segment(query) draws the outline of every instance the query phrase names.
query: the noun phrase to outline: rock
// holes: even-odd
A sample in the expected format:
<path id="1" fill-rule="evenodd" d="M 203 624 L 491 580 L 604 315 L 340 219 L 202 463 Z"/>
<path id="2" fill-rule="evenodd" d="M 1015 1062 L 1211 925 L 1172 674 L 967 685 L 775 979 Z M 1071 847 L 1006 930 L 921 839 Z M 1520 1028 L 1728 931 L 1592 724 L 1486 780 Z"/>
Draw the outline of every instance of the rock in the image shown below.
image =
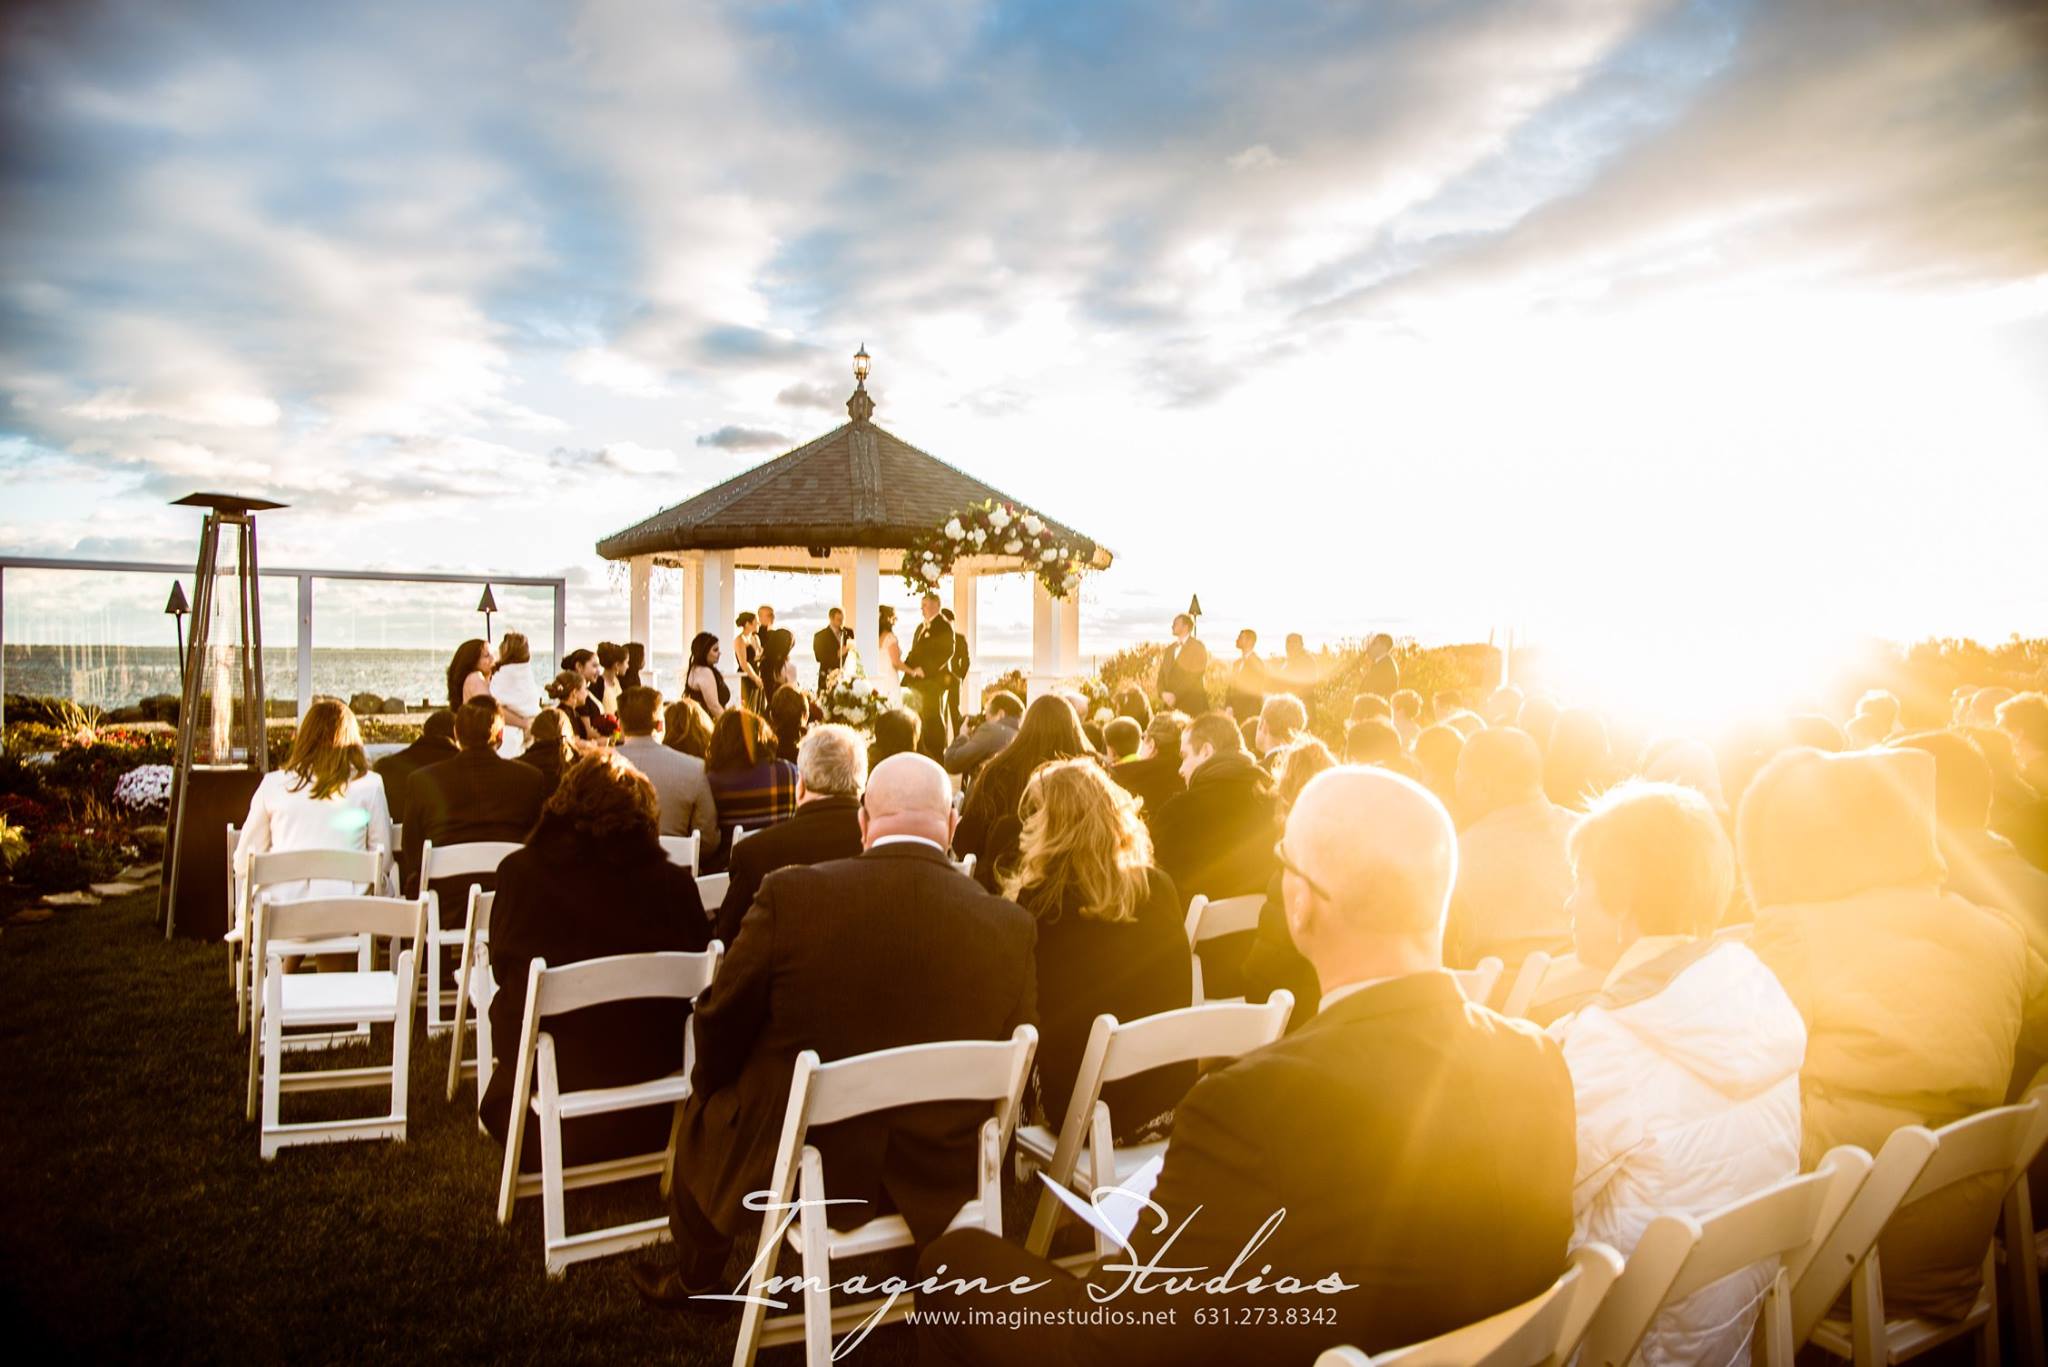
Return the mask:
<path id="1" fill-rule="evenodd" d="M 349 700 L 349 709 L 358 716 L 380 715 L 383 710 L 383 698 L 379 695 L 367 692 L 359 692 L 352 695 Z"/>
<path id="2" fill-rule="evenodd" d="M 20 925 L 35 924 L 49 921 L 54 918 L 54 912 L 46 908 L 32 907 L 17 912 L 8 918 L 7 925 Z"/>
<path id="3" fill-rule="evenodd" d="M 163 865 L 159 862 L 143 862 L 124 867 L 115 876 L 118 881 L 144 883 L 160 880 Z"/>
<path id="4" fill-rule="evenodd" d="M 102 898 L 122 897 L 144 890 L 144 884 L 125 881 L 90 884 L 90 891 Z"/>

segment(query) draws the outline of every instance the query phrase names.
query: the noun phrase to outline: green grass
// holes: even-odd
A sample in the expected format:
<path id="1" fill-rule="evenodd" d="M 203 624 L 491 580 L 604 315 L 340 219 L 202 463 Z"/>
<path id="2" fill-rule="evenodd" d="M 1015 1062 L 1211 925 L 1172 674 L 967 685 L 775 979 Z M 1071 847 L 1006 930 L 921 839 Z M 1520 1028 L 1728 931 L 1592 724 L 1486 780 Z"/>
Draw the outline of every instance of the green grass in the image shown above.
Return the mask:
<path id="1" fill-rule="evenodd" d="M 408 1140 L 298 1147 L 262 1163 L 254 1124 L 244 1119 L 245 1042 L 237 1036 L 221 947 L 158 936 L 152 891 L 0 935 L 0 1194 L 0 1312 L 14 1360 L 284 1361 L 726 1362 L 732 1353 L 733 1326 L 644 1310 L 615 1258 L 573 1267 L 559 1283 L 543 1276 L 539 1201 L 522 1201 L 509 1228 L 494 1219 L 500 1149 L 476 1129 L 468 1083 L 453 1105 L 444 1099 L 446 1043 L 415 1036 Z M 571 1194 L 570 1227 L 659 1212 L 652 1179 L 608 1193 Z M 877 1365 L 911 1360 L 907 1329 L 878 1331 L 850 1360 Z M 287 1120 L 332 1107 L 376 1106 L 375 1092 L 305 1095 Z M 763 1355 L 771 1365 L 801 1360 L 794 1348 Z"/>

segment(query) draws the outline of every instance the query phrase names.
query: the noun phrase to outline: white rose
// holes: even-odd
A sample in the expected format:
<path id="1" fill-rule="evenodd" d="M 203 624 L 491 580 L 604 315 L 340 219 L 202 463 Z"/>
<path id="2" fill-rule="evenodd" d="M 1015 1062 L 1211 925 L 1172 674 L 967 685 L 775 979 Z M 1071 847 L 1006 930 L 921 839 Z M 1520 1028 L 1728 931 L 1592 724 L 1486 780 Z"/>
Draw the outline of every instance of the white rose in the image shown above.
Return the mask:
<path id="1" fill-rule="evenodd" d="M 1036 515 L 1027 513 L 1022 517 L 1020 524 L 1027 535 L 1035 537 L 1041 534 L 1044 529 L 1044 524 Z"/>
<path id="2" fill-rule="evenodd" d="M 1011 519 L 1009 514 L 1005 508 L 999 506 L 992 510 L 989 516 L 990 525 L 999 531 L 1007 527 Z"/>
<path id="3" fill-rule="evenodd" d="M 943 529 L 948 539 L 959 540 L 965 535 L 965 531 L 957 517 L 949 520 Z"/>
<path id="4" fill-rule="evenodd" d="M 982 545 L 987 537 L 984 529 L 976 528 L 972 532 L 969 538 L 972 544 L 978 547 Z"/>
<path id="5" fill-rule="evenodd" d="M 1055 548 L 1047 547 L 1040 554 L 1040 560 L 1044 562 L 1054 562 L 1058 557 L 1058 552 Z"/>
<path id="6" fill-rule="evenodd" d="M 1019 553 L 1022 549 L 1022 541 L 1013 538 L 1004 544 L 1003 548 L 1005 553 L 1013 555 Z"/>

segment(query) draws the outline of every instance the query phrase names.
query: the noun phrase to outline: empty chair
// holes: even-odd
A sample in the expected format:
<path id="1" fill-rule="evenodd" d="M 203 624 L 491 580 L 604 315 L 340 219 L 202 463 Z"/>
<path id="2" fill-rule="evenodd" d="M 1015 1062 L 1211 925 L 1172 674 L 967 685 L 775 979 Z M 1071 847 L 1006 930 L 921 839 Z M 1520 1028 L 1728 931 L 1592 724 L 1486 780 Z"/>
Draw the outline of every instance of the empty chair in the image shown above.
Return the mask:
<path id="1" fill-rule="evenodd" d="M 1204 992 L 1203 967 L 1199 949 L 1205 941 L 1256 930 L 1265 898 L 1263 894 L 1252 894 L 1214 900 L 1198 894 L 1191 899 L 1186 924 L 1190 947 L 1193 952 L 1193 1000 L 1197 1005 L 1207 1000 Z"/>
<path id="2" fill-rule="evenodd" d="M 1315 1367 L 1549 1367 L 1569 1361 L 1595 1312 L 1622 1271 L 1622 1260 L 1612 1249 L 1595 1241 L 1573 1251 L 1567 1269 L 1551 1287 L 1533 1299 L 1487 1319 L 1422 1343 L 1370 1356 L 1353 1347 L 1336 1348 L 1318 1355 Z"/>
<path id="3" fill-rule="evenodd" d="M 701 844 L 701 834 L 694 831 L 686 835 L 666 835 L 657 837 L 670 862 L 689 869 L 694 876 L 700 870 Z"/>
<path id="4" fill-rule="evenodd" d="M 1466 999 L 1478 1005 L 1490 1005 L 1504 974 L 1503 961 L 1496 956 L 1486 956 L 1470 969 L 1451 971 Z"/>
<path id="5" fill-rule="evenodd" d="M 1064 1120 L 1057 1135 L 1043 1126 L 1022 1126 L 1017 1135 L 1020 1158 L 1042 1165 L 1048 1177 L 1085 1195 L 1101 1187 L 1114 1186 L 1167 1148 L 1164 1140 L 1122 1147 L 1113 1144 L 1113 1119 L 1101 1096 L 1103 1085 L 1172 1063 L 1235 1058 L 1280 1038 L 1293 1006 L 1292 994 L 1282 989 L 1263 1004 L 1209 1003 L 1123 1022 L 1108 1014 L 1097 1016 Z M 1052 1192 L 1042 1190 L 1026 1246 L 1038 1256 L 1047 1254 L 1062 1208 Z M 1113 1252 L 1104 1234 L 1096 1232 L 1099 1253 Z"/>
<path id="6" fill-rule="evenodd" d="M 247 972 L 237 981 L 238 1029 L 243 1028 L 259 965 L 250 949 L 254 908 L 260 904 L 274 904 L 282 898 L 303 897 L 309 888 L 340 895 L 374 891 L 380 883 L 384 855 L 376 849 L 299 849 L 250 855 L 239 879 L 242 899 L 238 915 Z M 369 940 L 365 937 L 331 937 L 318 941 L 295 942 L 273 935 L 275 951 L 284 957 L 352 953 L 362 954 L 361 968 L 368 968 Z M 343 1035 L 366 1036 L 367 1028 L 324 1034 L 311 1041 L 287 1040 L 287 1047 L 300 1043 L 330 1043 Z"/>
<path id="7" fill-rule="evenodd" d="M 666 1190 L 673 1143 L 654 1151 L 575 1166 L 564 1165 L 562 1122 L 661 1105 L 678 1107 L 687 1096 L 694 1053 L 686 1032 L 683 1067 L 672 1073 L 631 1084 L 564 1091 L 553 1038 L 541 1027 L 546 1018 L 610 1003 L 652 1000 L 694 1000 L 714 978 L 723 948 L 714 940 L 704 952 L 656 952 L 587 960 L 551 969 L 539 958 L 531 963 L 501 1177 L 498 1219 L 509 1224 L 517 1198 L 538 1193 L 543 1197 L 544 1259 L 548 1276 L 559 1277 L 571 1263 L 638 1248 L 668 1237 L 668 1219 L 663 1216 L 571 1235 L 566 1230 L 565 1191 L 659 1174 Z M 525 1116 L 530 1109 L 538 1117 L 542 1172 L 533 1175 L 520 1172 Z"/>
<path id="8" fill-rule="evenodd" d="M 1953 1339 L 1972 1333 L 1979 1364 L 2000 1362 L 1995 1232 L 2002 1219 L 2007 1247 L 2032 1236 L 2025 1171 L 2048 1137 L 2048 1108 L 2037 1090 L 2023 1104 L 1991 1109 L 1931 1132 L 1920 1126 L 1903 1127 L 1887 1142 L 1862 1190 L 1794 1294 L 1794 1336 L 1810 1325 L 1810 1342 L 1861 1367 L 1905 1361 Z M 1946 1247 L 1965 1229 L 1983 1242 L 1983 1284 L 1969 1313 L 1952 1321 L 1886 1313 L 1879 1245 L 1898 1240 L 1938 1239 Z M 1846 1320 L 1828 1315 L 1845 1280 L 1851 1285 L 1851 1314 Z M 1930 1200 L 1943 1202 L 1934 1220 L 1915 1219 L 1915 1208 Z M 2021 1346 L 2031 1359 L 2041 1351 L 2037 1343 Z M 1974 1195 L 1962 1187 L 1982 1178 Z"/>
<path id="9" fill-rule="evenodd" d="M 462 924 L 445 924 L 438 894 L 431 885 L 437 880 L 494 874 L 505 856 L 523 847 L 518 842 L 484 841 L 437 846 L 430 839 L 422 845 L 419 887 L 429 904 L 429 919 L 424 970 L 427 1006 L 427 1026 L 430 1037 L 448 1029 L 451 1023 L 448 1013 L 453 1007 L 454 989 L 442 987 L 442 950 L 455 951 L 465 933 Z"/>
<path id="10" fill-rule="evenodd" d="M 493 1044 L 489 1007 L 497 986 L 490 966 L 488 941 L 490 920 L 496 894 L 471 886 L 459 961 L 446 1090 L 447 1098 L 453 1101 L 462 1075 L 475 1075 L 479 1099 L 488 1090 L 493 1063 Z M 464 1058 L 465 1022 L 473 1011 L 478 1051 L 473 1059 Z"/>
<path id="11" fill-rule="evenodd" d="M 255 1119 L 261 1086 L 260 1154 L 267 1161 L 286 1145 L 382 1138 L 404 1139 L 417 950 L 425 929 L 425 901 L 358 896 L 258 905 L 255 914 L 253 948 L 258 976 L 252 1045 L 248 1091 L 248 1113 Z M 282 1068 L 284 1029 L 377 1021 L 392 1024 L 392 1062 L 388 1065 L 285 1073 Z M 395 953 L 392 970 L 285 974 L 279 944 L 345 937 L 384 937 L 407 945 Z M 379 1116 L 287 1124 L 280 1120 L 282 1092 L 365 1088 L 389 1084 L 390 1112 Z"/>
<path id="12" fill-rule="evenodd" d="M 1553 955 L 1539 949 L 1528 955 L 1514 977 L 1501 1006 L 1502 1014 L 1511 1017 L 1542 1021 L 1561 1014 L 1598 991 L 1605 979 L 1606 970 L 1584 963 L 1573 954 Z"/>
<path id="13" fill-rule="evenodd" d="M 1650 1222 L 1629 1258 L 1621 1278 L 1607 1293 L 1586 1334 L 1580 1361 L 1587 1367 L 1623 1367 L 1634 1360 L 1663 1311 L 1695 1297 L 1716 1296 L 1713 1304 L 1697 1307 L 1700 1327 L 1690 1332 L 1666 1319 L 1660 1361 L 1717 1360 L 1726 1342 L 1702 1341 L 1699 1333 L 1718 1334 L 1730 1315 L 1753 1303 L 1752 1284 L 1728 1283 L 1748 1269 L 1758 1268 L 1765 1286 L 1752 1339 L 1753 1359 L 1763 1367 L 1791 1367 L 1794 1350 L 1791 1286 L 1813 1260 L 1872 1168 L 1872 1157 L 1859 1147 L 1842 1146 L 1828 1152 L 1814 1172 L 1792 1178 L 1699 1220 L 1683 1214 L 1665 1214 Z"/>
<path id="14" fill-rule="evenodd" d="M 1037 1039 L 1035 1027 L 1020 1024 L 1009 1040 L 927 1043 L 873 1052 L 823 1064 L 813 1049 L 798 1054 L 771 1181 L 771 1205 L 765 1210 L 759 1248 L 751 1266 L 733 1362 L 740 1367 L 753 1362 L 760 1347 L 802 1341 L 811 1367 L 832 1363 L 834 1328 L 895 1322 L 916 1308 L 910 1295 L 834 1307 L 830 1287 L 832 1261 L 913 1247 L 910 1227 L 900 1214 L 881 1215 L 848 1232 L 829 1229 L 825 1204 L 828 1183 L 820 1152 L 806 1142 L 810 1129 L 894 1108 L 940 1101 L 971 1101 L 989 1104 L 992 1114 L 981 1126 L 975 1195 L 962 1205 L 950 1228 L 977 1227 L 1001 1235 L 1001 1162 L 1019 1111 Z M 796 1314 L 765 1318 L 768 1283 L 785 1240 L 802 1261 L 802 1310 Z"/>

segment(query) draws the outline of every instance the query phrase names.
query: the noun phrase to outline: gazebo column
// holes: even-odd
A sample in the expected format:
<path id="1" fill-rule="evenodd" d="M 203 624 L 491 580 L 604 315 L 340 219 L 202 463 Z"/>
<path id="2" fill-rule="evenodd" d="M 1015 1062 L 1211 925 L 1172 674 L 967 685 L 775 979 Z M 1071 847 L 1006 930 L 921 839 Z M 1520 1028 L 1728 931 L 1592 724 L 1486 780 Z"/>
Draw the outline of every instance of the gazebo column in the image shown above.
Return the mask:
<path id="1" fill-rule="evenodd" d="M 979 710 L 982 682 L 986 675 L 981 665 L 978 635 L 978 573 L 964 569 L 955 571 L 953 578 L 953 605 L 955 630 L 965 639 L 970 661 L 968 674 L 961 684 L 961 705 L 963 715 Z"/>
<path id="2" fill-rule="evenodd" d="M 870 678 L 879 675 L 883 664 L 879 641 L 880 576 L 880 551 L 874 548 L 859 548 L 852 551 L 850 563 L 841 565 L 842 608 L 864 671 Z"/>
<path id="3" fill-rule="evenodd" d="M 735 557 L 732 551 L 709 551 L 704 553 L 698 569 L 700 614 L 700 631 L 712 631 L 728 646 L 736 630 L 734 620 L 737 614 Z M 728 658 L 721 660 L 720 671 L 736 678 L 736 664 Z"/>
<path id="4" fill-rule="evenodd" d="M 1054 614 L 1057 625 L 1059 669 L 1063 677 L 1079 676 L 1084 672 L 1080 658 L 1078 629 L 1079 617 L 1079 598 L 1077 590 L 1064 599 L 1054 601 Z"/>
<path id="5" fill-rule="evenodd" d="M 691 643 L 695 636 L 703 630 L 703 590 L 704 574 L 701 558 L 688 555 L 681 563 L 680 605 L 681 609 L 680 645 L 686 675 Z M 679 680 L 677 688 L 678 696 L 683 690 L 684 684 Z"/>
<path id="6" fill-rule="evenodd" d="M 651 628 L 651 584 L 653 559 L 651 555 L 633 556 L 629 563 L 629 621 L 628 640 L 648 645 Z"/>
<path id="7" fill-rule="evenodd" d="M 1058 640 L 1054 615 L 1054 603 L 1044 586 L 1034 575 L 1032 579 L 1033 633 L 1032 669 L 1029 680 L 1029 689 L 1032 699 L 1045 695 L 1059 679 L 1057 652 Z"/>

